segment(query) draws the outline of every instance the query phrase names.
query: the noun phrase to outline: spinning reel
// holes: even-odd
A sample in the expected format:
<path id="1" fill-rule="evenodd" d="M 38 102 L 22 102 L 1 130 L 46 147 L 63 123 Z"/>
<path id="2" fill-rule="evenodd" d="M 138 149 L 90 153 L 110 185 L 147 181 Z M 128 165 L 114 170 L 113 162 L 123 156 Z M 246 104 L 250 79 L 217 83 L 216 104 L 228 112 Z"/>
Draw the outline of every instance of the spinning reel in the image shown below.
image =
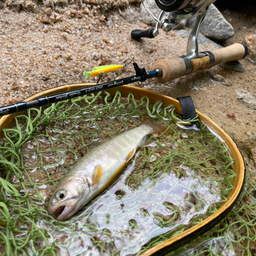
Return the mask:
<path id="1" fill-rule="evenodd" d="M 153 13 L 149 10 L 145 4 L 146 0 L 142 0 L 142 4 L 146 10 L 157 22 L 154 28 L 146 30 L 135 30 L 131 32 L 132 38 L 138 40 L 142 37 L 152 38 L 156 37 L 159 33 L 159 28 L 162 28 L 166 32 L 167 32 L 175 28 L 181 21 L 181 20 L 190 18 L 196 15 L 196 20 L 193 28 L 191 32 L 188 40 L 187 49 L 187 53 L 186 58 L 192 59 L 205 56 L 205 53 L 198 53 L 198 36 L 201 24 L 206 14 L 208 7 L 216 0 L 155 0 L 156 4 L 161 10 L 157 18 Z M 163 16 L 166 12 L 169 13 L 168 19 L 163 20 Z"/>

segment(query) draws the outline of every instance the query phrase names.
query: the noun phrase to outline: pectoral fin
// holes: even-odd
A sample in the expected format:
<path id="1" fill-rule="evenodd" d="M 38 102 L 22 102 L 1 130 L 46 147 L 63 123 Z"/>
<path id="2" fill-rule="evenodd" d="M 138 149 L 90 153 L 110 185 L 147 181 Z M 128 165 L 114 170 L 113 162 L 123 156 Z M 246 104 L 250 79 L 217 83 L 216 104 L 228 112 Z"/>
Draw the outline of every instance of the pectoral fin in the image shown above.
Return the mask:
<path id="1" fill-rule="evenodd" d="M 142 145 L 139 146 L 141 147 L 145 147 L 156 146 L 156 141 L 150 138 L 145 138 L 143 142 L 142 141 Z"/>
<path id="2" fill-rule="evenodd" d="M 101 165 L 97 165 L 94 170 L 92 182 L 93 186 L 97 186 L 100 182 L 102 178 L 102 174 L 103 172 L 102 167 Z"/>
<path id="3" fill-rule="evenodd" d="M 133 157 L 136 151 L 136 149 L 132 149 L 134 150 L 130 151 L 126 159 L 126 163 Z"/>

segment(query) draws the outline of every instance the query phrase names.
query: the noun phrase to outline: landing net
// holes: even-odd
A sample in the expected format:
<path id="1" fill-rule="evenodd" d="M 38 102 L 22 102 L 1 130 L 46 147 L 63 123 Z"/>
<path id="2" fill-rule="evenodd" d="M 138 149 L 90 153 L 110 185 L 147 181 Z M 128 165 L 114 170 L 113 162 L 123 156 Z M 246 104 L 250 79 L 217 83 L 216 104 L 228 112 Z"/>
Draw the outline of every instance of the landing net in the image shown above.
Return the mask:
<path id="1" fill-rule="evenodd" d="M 200 122 L 200 131 L 179 129 L 176 124 L 178 116 L 173 112 L 174 106 L 163 107 L 162 101 L 152 104 L 146 96 L 137 101 L 132 93 L 124 99 L 118 91 L 113 98 L 108 92 L 101 92 L 96 95 L 90 95 L 53 104 L 46 109 L 30 109 L 27 116 L 23 115 L 16 116 L 16 126 L 4 130 L 0 150 L 0 255 L 138 255 L 197 224 L 218 210 L 221 205 L 227 201 L 227 196 L 232 189 L 232 181 L 235 176 L 233 169 L 233 159 L 229 156 L 227 148 Z M 168 125 L 168 129 L 163 133 L 150 136 L 151 142 L 149 146 L 138 149 L 135 156 L 109 188 L 97 197 L 70 219 L 64 222 L 57 221 L 47 213 L 48 201 L 59 181 L 86 152 L 96 146 L 129 129 L 139 126 L 145 118 L 152 118 Z M 247 206 L 243 204 L 236 207 L 231 216 L 198 240 L 202 241 L 224 236 L 228 244 L 224 244 L 234 250 L 233 246 L 238 245 L 239 250 L 248 252 L 248 243 L 255 241 L 250 238 L 251 230 L 244 225 L 247 218 L 251 218 L 251 226 L 255 217 Z M 204 254 L 195 251 L 191 255 L 213 255 L 213 246 L 205 246 Z M 254 193 L 248 193 L 247 200 L 255 204 Z M 239 229 L 243 229 L 245 233 L 238 237 Z"/>

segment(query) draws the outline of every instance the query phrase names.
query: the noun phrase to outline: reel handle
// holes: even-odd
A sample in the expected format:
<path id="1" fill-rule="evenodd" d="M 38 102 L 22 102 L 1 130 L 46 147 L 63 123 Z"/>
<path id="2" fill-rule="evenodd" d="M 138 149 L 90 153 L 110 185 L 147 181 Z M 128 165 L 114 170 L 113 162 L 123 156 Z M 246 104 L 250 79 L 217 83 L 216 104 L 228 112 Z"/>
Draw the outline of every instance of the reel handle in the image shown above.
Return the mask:
<path id="1" fill-rule="evenodd" d="M 238 60 L 242 59 L 248 55 L 249 51 L 247 45 L 241 43 L 237 43 L 221 49 L 205 52 L 205 56 L 200 58 L 190 59 L 185 56 L 181 57 L 176 57 L 171 59 L 167 59 L 157 60 L 153 65 L 153 70 L 158 68 L 162 69 L 163 75 L 157 78 L 159 83 L 165 83 L 174 79 L 190 73 L 192 73 L 198 70 L 203 70 L 222 63 Z"/>
<path id="2" fill-rule="evenodd" d="M 151 28 L 147 30 L 133 30 L 131 33 L 131 37 L 136 40 L 138 40 L 143 37 L 150 38 L 154 38 L 154 28 Z"/>

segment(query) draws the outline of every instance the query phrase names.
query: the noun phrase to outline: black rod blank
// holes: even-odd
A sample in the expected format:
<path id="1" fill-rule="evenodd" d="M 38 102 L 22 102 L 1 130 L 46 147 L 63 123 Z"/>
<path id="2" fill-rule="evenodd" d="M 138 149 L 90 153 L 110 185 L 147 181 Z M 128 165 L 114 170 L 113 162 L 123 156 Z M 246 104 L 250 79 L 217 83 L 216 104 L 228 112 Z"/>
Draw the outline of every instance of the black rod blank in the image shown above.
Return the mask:
<path id="1" fill-rule="evenodd" d="M 90 86 L 79 89 L 53 95 L 40 97 L 37 99 L 26 102 L 21 102 L 1 107 L 0 108 L 0 117 L 6 115 L 19 112 L 26 110 L 30 108 L 44 106 L 64 100 L 73 98 L 100 91 L 105 90 L 119 86 L 139 81 L 144 81 L 149 78 L 157 77 L 157 76 L 161 75 L 161 70 L 157 69 L 147 73 L 144 68 L 136 70 L 136 75 L 134 76 L 124 78 L 104 83 Z"/>

